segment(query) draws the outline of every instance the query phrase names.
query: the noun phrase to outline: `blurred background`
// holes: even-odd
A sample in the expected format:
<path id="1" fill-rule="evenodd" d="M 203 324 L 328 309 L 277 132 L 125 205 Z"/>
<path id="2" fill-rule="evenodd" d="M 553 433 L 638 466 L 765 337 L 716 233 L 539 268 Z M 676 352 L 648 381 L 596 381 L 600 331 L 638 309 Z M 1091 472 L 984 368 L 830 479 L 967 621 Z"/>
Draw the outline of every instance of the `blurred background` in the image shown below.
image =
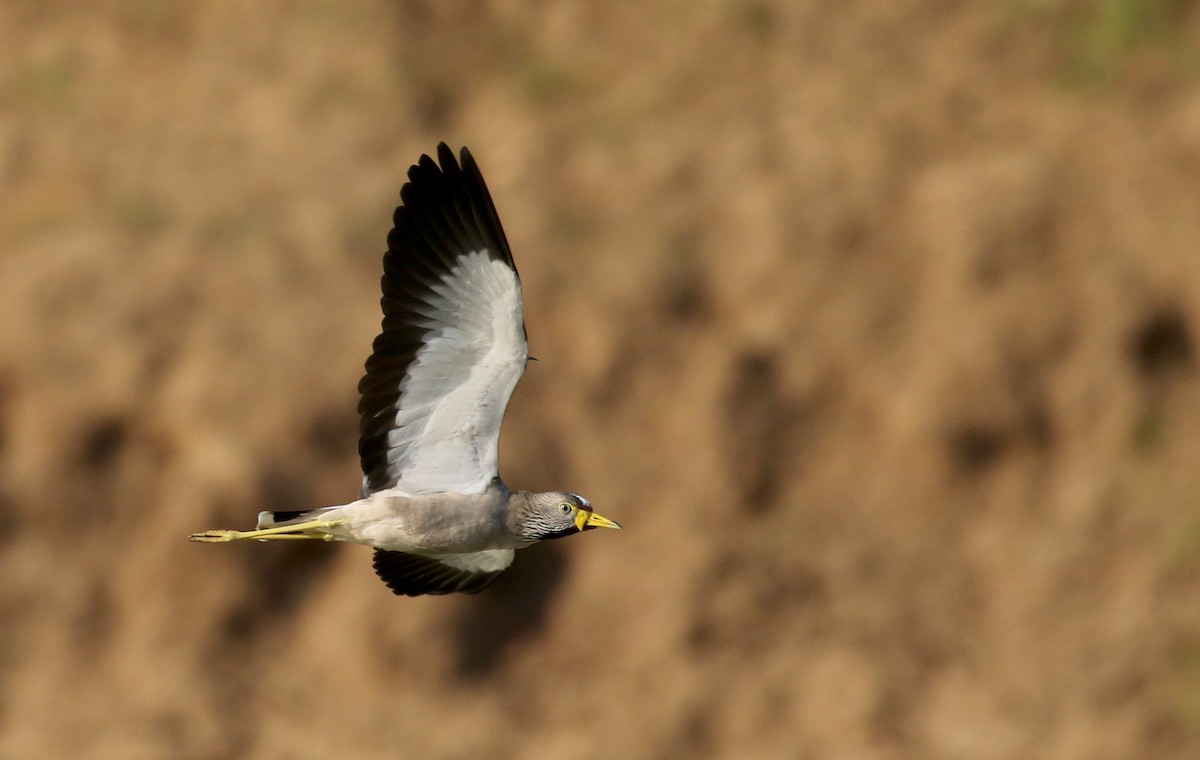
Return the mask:
<path id="1" fill-rule="evenodd" d="M 1200 752 L 1200 6 L 1189 0 L 539 2 L 115 0 L 79 4 L 7 0 L 0 10 L 0 758 L 1195 758 Z M 342 503 L 357 495 L 355 386 L 379 323 L 378 287 L 385 236 L 407 167 L 441 140 L 471 147 L 487 177 L 524 278 L 533 363 L 512 404 L 502 443 L 502 472 L 513 487 L 578 490 L 627 529 L 528 549 L 499 584 L 478 597 L 397 599 L 374 577 L 367 548 L 323 545 L 188 545 L 190 531 L 253 526 L 257 511 Z"/>

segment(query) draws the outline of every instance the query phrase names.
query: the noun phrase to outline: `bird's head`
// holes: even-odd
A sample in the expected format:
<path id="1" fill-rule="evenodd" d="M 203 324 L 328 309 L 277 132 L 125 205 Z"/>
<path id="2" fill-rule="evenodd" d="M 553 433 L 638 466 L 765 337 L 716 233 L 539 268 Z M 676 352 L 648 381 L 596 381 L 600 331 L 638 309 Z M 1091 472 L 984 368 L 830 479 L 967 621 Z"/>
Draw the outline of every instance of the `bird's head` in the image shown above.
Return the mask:
<path id="1" fill-rule="evenodd" d="M 588 499 L 569 492 L 528 493 L 524 508 L 519 510 L 518 529 L 522 537 L 532 542 L 559 538 L 595 528 L 621 529 L 619 524 L 595 513 Z"/>

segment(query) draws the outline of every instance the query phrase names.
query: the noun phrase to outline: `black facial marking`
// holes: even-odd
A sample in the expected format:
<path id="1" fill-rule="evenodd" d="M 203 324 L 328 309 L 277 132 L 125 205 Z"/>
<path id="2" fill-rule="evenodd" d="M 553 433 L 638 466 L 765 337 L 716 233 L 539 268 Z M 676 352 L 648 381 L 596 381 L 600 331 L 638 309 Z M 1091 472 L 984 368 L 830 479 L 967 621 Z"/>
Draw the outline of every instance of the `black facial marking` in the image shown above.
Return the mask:
<path id="1" fill-rule="evenodd" d="M 561 538 L 576 534 L 580 531 L 573 525 L 571 527 L 541 535 L 538 540 L 544 541 Z"/>

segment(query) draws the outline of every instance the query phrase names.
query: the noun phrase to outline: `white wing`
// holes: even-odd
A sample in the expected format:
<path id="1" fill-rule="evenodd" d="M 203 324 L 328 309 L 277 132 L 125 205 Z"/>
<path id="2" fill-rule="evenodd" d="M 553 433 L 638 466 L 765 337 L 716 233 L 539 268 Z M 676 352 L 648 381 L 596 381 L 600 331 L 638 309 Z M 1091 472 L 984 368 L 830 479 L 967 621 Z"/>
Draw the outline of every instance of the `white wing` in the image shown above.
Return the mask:
<path id="1" fill-rule="evenodd" d="M 460 168 L 448 146 L 439 145 L 440 168 L 428 155 L 409 171 L 409 181 L 401 190 L 402 205 L 396 210 L 384 260 L 383 293 L 383 331 L 376 339 L 360 385 L 360 456 L 364 476 L 362 494 L 393 488 L 413 494 L 440 492 L 481 493 L 498 474 L 498 438 L 504 411 L 528 360 L 520 283 L 504 233 L 478 167 L 465 148 Z"/>

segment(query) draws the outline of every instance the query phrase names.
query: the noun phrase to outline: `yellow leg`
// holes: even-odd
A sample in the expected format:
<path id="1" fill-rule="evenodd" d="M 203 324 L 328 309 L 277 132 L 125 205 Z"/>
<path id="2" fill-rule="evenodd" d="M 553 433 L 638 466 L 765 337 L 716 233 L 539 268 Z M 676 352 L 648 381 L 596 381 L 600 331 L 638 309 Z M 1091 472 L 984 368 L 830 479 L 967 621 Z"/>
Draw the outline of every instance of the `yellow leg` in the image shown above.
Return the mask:
<path id="1" fill-rule="evenodd" d="M 189 535 L 189 541 L 211 543 L 229 542 L 241 540 L 282 540 L 313 539 L 329 541 L 335 540 L 335 536 L 325 531 L 340 526 L 345 521 L 339 520 L 316 520 L 250 531 L 214 530 Z"/>

